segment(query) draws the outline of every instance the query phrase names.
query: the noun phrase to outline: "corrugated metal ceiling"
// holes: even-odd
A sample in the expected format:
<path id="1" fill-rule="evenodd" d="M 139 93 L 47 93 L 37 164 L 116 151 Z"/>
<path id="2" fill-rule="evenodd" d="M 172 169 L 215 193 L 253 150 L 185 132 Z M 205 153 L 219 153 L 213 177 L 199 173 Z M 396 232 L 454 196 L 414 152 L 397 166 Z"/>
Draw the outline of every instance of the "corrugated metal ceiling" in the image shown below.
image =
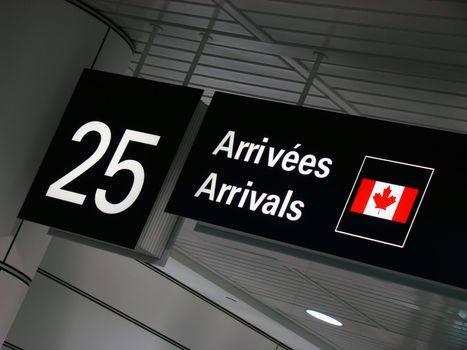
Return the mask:
<path id="1" fill-rule="evenodd" d="M 467 122 L 465 114 L 467 90 L 467 9 L 464 3 L 444 1 L 379 2 L 365 1 L 257 1 L 241 0 L 153 1 L 149 0 L 101 1 L 87 1 L 123 28 L 136 43 L 137 52 L 130 67 L 133 74 L 146 78 L 199 87 L 205 90 L 205 101 L 208 102 L 215 89 L 294 104 L 301 102 L 306 106 L 451 130 L 467 131 Z M 318 58 L 323 59 L 316 72 L 312 69 Z M 310 76 L 313 71 L 311 87 L 306 83 Z"/>
<path id="2" fill-rule="evenodd" d="M 200 223 L 193 228 L 183 228 L 176 244 L 176 249 L 217 274 L 232 284 L 287 318 L 327 344 L 323 349 L 355 350 L 394 349 L 424 350 L 433 349 L 465 349 L 467 345 L 467 321 L 459 317 L 459 312 L 467 308 L 466 298 L 436 292 L 435 288 L 420 287 L 415 283 L 400 283 L 395 276 L 358 271 L 355 266 L 341 262 L 328 263 L 315 256 L 302 256 L 292 248 L 286 249 L 280 246 L 275 249 L 266 248 L 259 240 L 255 244 L 250 241 L 239 242 L 231 232 Z M 304 311 L 309 308 L 334 316 L 345 324 L 342 328 L 326 325 L 309 317 Z M 293 343 L 288 344 L 294 349 Z"/>

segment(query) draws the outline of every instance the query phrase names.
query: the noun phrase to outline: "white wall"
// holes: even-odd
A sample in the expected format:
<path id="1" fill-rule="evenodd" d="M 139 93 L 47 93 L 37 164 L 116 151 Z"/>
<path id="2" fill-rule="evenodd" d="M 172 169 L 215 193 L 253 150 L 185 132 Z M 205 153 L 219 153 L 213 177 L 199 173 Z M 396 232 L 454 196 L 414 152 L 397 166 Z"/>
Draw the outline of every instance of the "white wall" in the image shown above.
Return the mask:
<path id="1" fill-rule="evenodd" d="M 132 53 L 128 45 L 106 24 L 84 11 L 64 0 L 1 0 L 0 5 L 0 297 L 0 345 L 5 338 L 49 242 L 47 227 L 31 223 L 20 224 L 16 217 L 83 68 L 89 68 L 97 57 L 95 68 L 116 72 L 124 72 Z"/>
<path id="2" fill-rule="evenodd" d="M 16 216 L 20 208 L 83 68 L 91 66 L 109 26 L 64 0 L 1 0 L 0 5 L 0 119 L 1 126 L 0 149 L 0 217 L 0 236 L 10 235 L 15 226 Z M 94 68 L 123 73 L 131 54 L 130 48 L 114 31 L 110 31 L 108 38 Z"/>

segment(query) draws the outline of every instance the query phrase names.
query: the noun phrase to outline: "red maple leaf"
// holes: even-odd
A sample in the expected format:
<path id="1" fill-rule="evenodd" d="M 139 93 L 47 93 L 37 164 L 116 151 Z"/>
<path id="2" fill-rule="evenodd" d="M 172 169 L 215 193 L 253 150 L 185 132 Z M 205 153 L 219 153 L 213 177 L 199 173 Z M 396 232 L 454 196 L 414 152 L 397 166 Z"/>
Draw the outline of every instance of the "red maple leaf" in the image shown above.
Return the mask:
<path id="1" fill-rule="evenodd" d="M 374 200 L 376 204 L 375 208 L 380 209 L 386 210 L 386 208 L 396 202 L 396 197 L 390 195 L 392 191 L 390 187 L 390 185 L 388 185 L 383 191 L 383 193 L 376 193 L 373 197 Z"/>

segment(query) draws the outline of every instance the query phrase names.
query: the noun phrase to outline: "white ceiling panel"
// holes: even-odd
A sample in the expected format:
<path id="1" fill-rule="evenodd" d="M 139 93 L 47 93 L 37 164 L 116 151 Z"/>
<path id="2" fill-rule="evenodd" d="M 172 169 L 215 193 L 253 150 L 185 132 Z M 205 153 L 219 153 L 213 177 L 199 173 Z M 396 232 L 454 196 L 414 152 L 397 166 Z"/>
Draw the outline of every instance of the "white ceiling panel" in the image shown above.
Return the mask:
<path id="1" fill-rule="evenodd" d="M 467 300 L 436 293 L 428 290 L 390 281 L 390 278 L 380 278 L 322 263 L 315 259 L 293 258 L 284 254 L 232 239 L 232 235 L 215 228 L 207 229 L 203 225 L 190 229 L 183 229 L 176 244 L 176 249 L 191 257 L 198 263 L 247 293 L 254 298 L 325 341 L 334 349 L 464 349 L 467 344 L 467 321 L 459 317 L 459 312 L 467 307 Z M 309 317 L 304 311 L 310 308 L 333 316 L 345 324 L 343 328 L 326 325 Z"/>

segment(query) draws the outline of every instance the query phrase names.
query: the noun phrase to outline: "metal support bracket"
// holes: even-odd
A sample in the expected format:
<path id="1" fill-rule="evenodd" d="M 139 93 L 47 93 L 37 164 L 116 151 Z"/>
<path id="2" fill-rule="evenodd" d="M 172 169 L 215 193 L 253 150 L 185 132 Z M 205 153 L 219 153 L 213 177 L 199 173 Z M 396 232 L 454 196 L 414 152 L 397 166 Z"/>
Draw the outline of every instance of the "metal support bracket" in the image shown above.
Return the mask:
<path id="1" fill-rule="evenodd" d="M 328 58 L 326 54 L 320 51 L 315 51 L 314 53 L 316 56 L 313 66 L 309 73 L 301 94 L 297 103 L 297 105 L 302 106 L 303 106 L 304 103 L 309 92 L 313 82 L 315 78 L 316 77 L 321 63 L 324 58 Z"/>

